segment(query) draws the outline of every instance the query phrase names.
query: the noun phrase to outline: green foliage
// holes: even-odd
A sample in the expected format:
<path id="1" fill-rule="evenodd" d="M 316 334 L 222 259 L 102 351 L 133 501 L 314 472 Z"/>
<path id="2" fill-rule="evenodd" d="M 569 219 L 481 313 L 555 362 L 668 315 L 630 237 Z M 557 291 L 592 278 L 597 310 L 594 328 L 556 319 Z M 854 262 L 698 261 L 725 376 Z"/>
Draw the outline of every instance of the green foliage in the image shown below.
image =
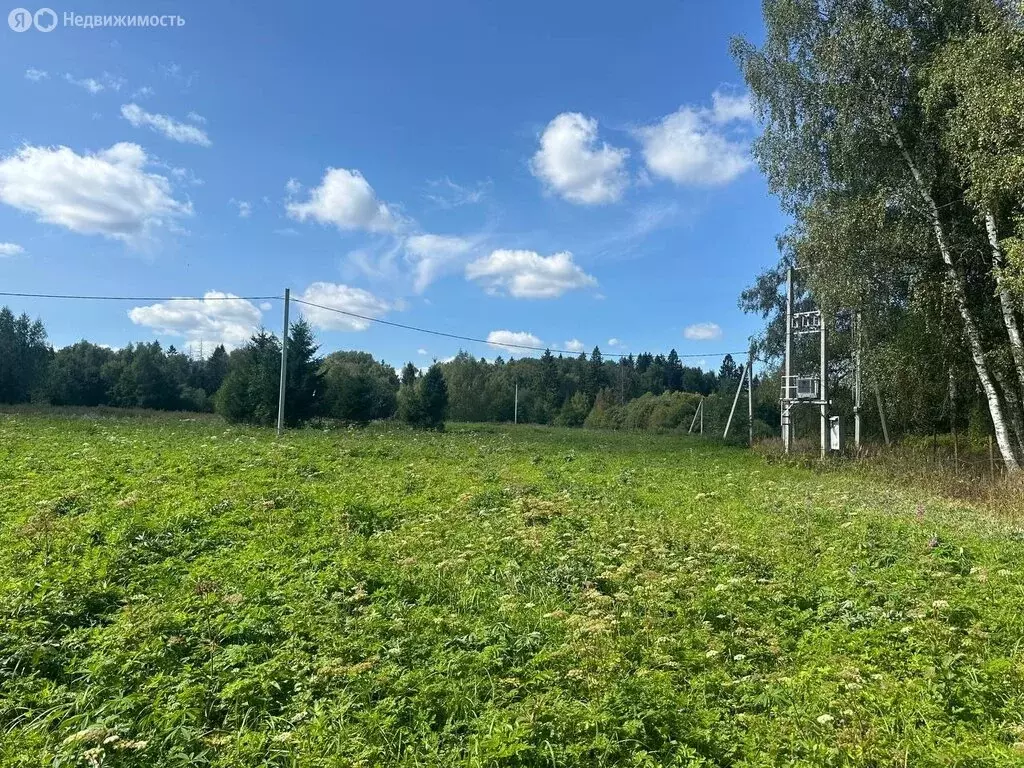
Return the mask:
<path id="1" fill-rule="evenodd" d="M 363 423 L 392 417 L 396 413 L 399 381 L 393 367 L 382 361 L 377 363 L 368 352 L 335 352 L 325 358 L 321 369 L 324 390 L 323 401 L 323 415 L 350 422 Z"/>
<path id="2" fill-rule="evenodd" d="M 399 392 L 398 403 L 398 415 L 401 420 L 415 427 L 426 429 L 443 430 L 449 407 L 448 389 L 441 366 L 435 363 L 428 370 L 426 374 L 418 378 L 411 384 L 402 386 Z"/>
<path id="3" fill-rule="evenodd" d="M 218 766 L 723 766 L 1011 766 L 1021 764 L 1020 596 L 1024 579 L 1019 527 L 894 484 L 840 471 L 824 475 L 683 436 L 539 428 L 453 427 L 443 434 L 386 428 L 295 432 L 276 442 L 271 432 L 214 422 L 100 417 L 0 416 L 0 484 L 5 490 L 0 539 L 0 765 Z"/>
<path id="4" fill-rule="evenodd" d="M 275 423 L 277 414 L 280 377 L 280 342 L 275 336 L 261 329 L 246 345 L 233 351 L 230 356 L 229 371 L 215 399 L 217 412 L 230 422 L 269 425 Z"/>
<path id="5" fill-rule="evenodd" d="M 19 403 L 28 402 L 44 384 L 44 378 L 52 352 L 46 343 L 47 335 L 40 320 L 33 322 L 25 313 L 16 318 L 7 306 L 0 308 L 0 403 Z"/>
<path id="6" fill-rule="evenodd" d="M 571 396 L 563 405 L 556 419 L 556 424 L 563 426 L 574 427 L 583 425 L 590 411 L 591 406 L 587 395 L 582 391 L 578 391 Z"/>

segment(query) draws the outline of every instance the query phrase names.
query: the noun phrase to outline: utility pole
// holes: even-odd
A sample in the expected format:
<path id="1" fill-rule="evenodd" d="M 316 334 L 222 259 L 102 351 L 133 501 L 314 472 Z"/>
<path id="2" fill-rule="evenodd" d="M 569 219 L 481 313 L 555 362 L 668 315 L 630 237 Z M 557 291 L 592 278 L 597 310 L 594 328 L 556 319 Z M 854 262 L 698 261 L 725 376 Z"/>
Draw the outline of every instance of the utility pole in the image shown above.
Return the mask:
<path id="1" fill-rule="evenodd" d="M 694 414 L 691 424 L 688 430 L 688 434 L 692 433 L 703 404 L 703 397 L 699 402 Z"/>
<path id="2" fill-rule="evenodd" d="M 514 424 L 518 424 L 518 383 L 516 380 L 515 385 L 515 389 L 514 412 Z"/>
<path id="3" fill-rule="evenodd" d="M 748 443 L 752 448 L 754 440 L 753 403 L 753 365 L 754 359 L 753 348 L 751 347 L 748 357 L 748 364 L 747 368 L 748 372 Z"/>
<path id="4" fill-rule="evenodd" d="M 283 330 L 281 346 L 281 356 L 277 426 L 277 435 L 281 436 L 284 424 L 285 399 L 287 372 L 287 356 L 289 321 L 290 289 L 286 287 L 284 295 Z"/>
<path id="5" fill-rule="evenodd" d="M 787 455 L 791 451 L 792 433 L 791 411 L 792 403 L 792 321 L 794 291 L 793 284 L 793 267 L 788 267 L 787 272 L 786 297 L 786 325 L 784 379 L 783 384 L 782 423 L 784 450 Z"/>
<path id="6" fill-rule="evenodd" d="M 725 429 L 723 436 L 723 439 L 727 438 L 738 401 L 743 388 L 744 380 L 749 377 L 749 368 L 746 368 L 742 373 Z"/>
<path id="7" fill-rule="evenodd" d="M 861 327 L 862 317 L 859 310 L 855 316 L 855 354 L 854 359 L 855 367 L 854 390 L 854 437 L 855 447 L 859 455 L 861 443 L 862 377 Z"/>
<path id="8" fill-rule="evenodd" d="M 820 413 L 821 459 L 824 460 L 827 454 L 829 437 L 828 408 L 827 356 L 826 342 L 827 338 L 825 316 L 824 312 L 820 310 L 820 388 L 819 392 L 820 400 Z"/>

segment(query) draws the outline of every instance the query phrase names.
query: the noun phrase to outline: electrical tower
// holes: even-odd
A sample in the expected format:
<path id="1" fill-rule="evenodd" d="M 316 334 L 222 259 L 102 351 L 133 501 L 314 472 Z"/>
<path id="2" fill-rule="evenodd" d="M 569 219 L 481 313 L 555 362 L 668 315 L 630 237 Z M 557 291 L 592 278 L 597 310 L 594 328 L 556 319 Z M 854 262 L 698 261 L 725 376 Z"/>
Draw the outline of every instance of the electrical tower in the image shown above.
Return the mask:
<path id="1" fill-rule="evenodd" d="M 823 459 L 829 448 L 839 449 L 838 424 L 834 441 L 830 430 L 827 370 L 827 327 L 822 311 L 818 309 L 794 313 L 794 268 L 790 267 L 787 272 L 786 307 L 786 335 L 785 362 L 781 395 L 781 423 L 785 452 L 790 453 L 793 436 L 793 408 L 799 405 L 818 405 L 820 409 L 820 454 Z M 793 373 L 793 354 L 794 344 L 800 337 L 817 335 L 819 343 L 820 369 L 818 373 Z"/>

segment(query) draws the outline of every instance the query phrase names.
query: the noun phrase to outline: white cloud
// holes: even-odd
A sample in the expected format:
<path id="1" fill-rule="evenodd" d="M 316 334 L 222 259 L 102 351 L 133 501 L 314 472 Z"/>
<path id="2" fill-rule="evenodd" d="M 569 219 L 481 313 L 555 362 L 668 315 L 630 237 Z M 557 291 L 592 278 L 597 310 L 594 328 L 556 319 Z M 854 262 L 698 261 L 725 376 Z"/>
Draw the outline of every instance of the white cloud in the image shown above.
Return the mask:
<path id="1" fill-rule="evenodd" d="M 238 210 L 238 214 L 240 218 L 250 218 L 252 211 L 252 205 L 249 201 L 237 200 L 233 198 L 228 203 L 236 206 Z"/>
<path id="2" fill-rule="evenodd" d="M 583 342 L 575 338 L 564 342 L 564 349 L 570 352 L 578 353 L 585 351 L 585 346 Z"/>
<path id="3" fill-rule="evenodd" d="M 618 200 L 629 181 L 624 166 L 629 150 L 613 147 L 606 143 L 597 144 L 597 121 L 581 114 L 568 112 L 557 115 L 546 127 L 540 138 L 540 147 L 531 160 L 531 171 L 552 190 L 568 201 L 580 204 L 601 204 Z"/>
<path id="4" fill-rule="evenodd" d="M 432 191 L 425 196 L 441 209 L 451 209 L 482 202 L 492 183 L 488 180 L 477 184 L 471 187 L 458 184 L 447 177 L 437 180 L 427 181 Z"/>
<path id="5" fill-rule="evenodd" d="M 345 285 L 325 282 L 315 282 L 309 286 L 299 298 L 305 301 L 365 316 L 361 318 L 348 316 L 320 308 L 300 304 L 302 313 L 315 327 L 326 330 L 363 331 L 370 327 L 371 321 L 363 318 L 380 318 L 393 307 L 386 302 L 365 290 Z"/>
<path id="6" fill-rule="evenodd" d="M 651 174 L 682 184 L 714 186 L 729 183 L 752 166 L 745 143 L 726 134 L 729 123 L 748 123 L 753 116 L 748 96 L 727 96 L 718 92 L 713 95 L 713 109 L 684 106 L 652 125 L 640 129 L 636 132 L 643 145 L 643 156 Z"/>
<path id="7" fill-rule="evenodd" d="M 86 90 L 90 93 L 94 95 L 104 90 L 105 86 L 100 82 L 93 78 L 76 79 L 69 73 L 65 73 L 65 80 L 70 83 Z"/>
<path id="8" fill-rule="evenodd" d="M 616 348 L 624 346 L 624 343 L 619 339 L 614 337 L 609 339 L 607 343 L 609 347 Z"/>
<path id="9" fill-rule="evenodd" d="M 175 200 L 167 178 L 144 170 L 149 160 L 142 147 L 131 143 L 120 143 L 95 154 L 78 154 L 64 145 L 56 148 L 24 146 L 13 155 L 0 159 L 0 201 L 20 210 L 32 213 L 41 221 L 62 226 L 81 234 L 97 234 L 131 243 L 137 243 L 148 238 L 156 229 L 172 226 L 177 218 L 192 215 L 191 203 Z"/>
<path id="10" fill-rule="evenodd" d="M 152 87 L 148 86 L 142 86 L 133 93 L 132 98 L 137 99 L 142 99 L 151 97 L 155 95 L 155 91 Z"/>
<path id="11" fill-rule="evenodd" d="M 7 242 L 0 242 L 0 257 L 6 257 L 18 255 L 24 253 L 24 248 L 18 244 Z"/>
<path id="12" fill-rule="evenodd" d="M 488 291 L 494 293 L 504 289 L 515 298 L 556 298 L 570 290 L 596 286 L 597 280 L 583 271 L 573 260 L 572 253 L 560 252 L 545 258 L 533 251 L 521 250 L 495 250 L 488 256 L 470 263 L 465 270 L 468 279 L 480 281 Z"/>
<path id="13" fill-rule="evenodd" d="M 25 72 L 24 76 L 27 79 L 34 82 L 49 78 L 48 72 L 34 68 L 28 68 Z"/>
<path id="14" fill-rule="evenodd" d="M 189 121 L 200 124 L 204 124 L 208 121 L 205 117 L 199 114 L 194 111 L 190 111 L 186 116 Z"/>
<path id="15" fill-rule="evenodd" d="M 180 337 L 195 343 L 223 344 L 229 348 L 241 346 L 257 331 L 261 323 L 261 310 L 250 302 L 228 293 L 208 290 L 202 300 L 194 299 L 171 301 L 133 308 L 128 313 L 133 323 L 151 328 L 157 333 Z"/>
<path id="16" fill-rule="evenodd" d="M 288 215 L 300 221 L 310 218 L 323 224 L 332 224 L 340 230 L 363 230 L 373 232 L 393 231 L 398 225 L 397 217 L 387 205 L 378 199 L 372 187 L 359 171 L 340 168 L 328 168 L 320 185 L 310 190 L 309 199 L 305 202 L 287 202 L 286 207 Z M 301 188 L 296 180 L 291 179 L 286 186 L 289 195 L 297 194 Z"/>
<path id="17" fill-rule="evenodd" d="M 179 122 L 168 116 L 147 112 L 134 103 L 121 106 L 121 115 L 135 127 L 141 127 L 146 126 L 172 140 L 183 143 L 189 143 L 209 147 L 212 143 L 205 131 L 193 125 Z"/>
<path id="18" fill-rule="evenodd" d="M 713 121 L 718 124 L 724 124 L 734 121 L 749 121 L 753 119 L 753 106 L 749 93 L 735 95 L 723 93 L 716 90 L 712 95 L 713 108 L 711 116 Z"/>
<path id="19" fill-rule="evenodd" d="M 470 251 L 474 245 L 473 241 L 462 237 L 431 234 L 420 234 L 408 237 L 405 241 L 406 258 L 414 269 L 414 289 L 416 293 L 421 293 L 456 261 Z"/>
<path id="20" fill-rule="evenodd" d="M 491 345 L 513 351 L 524 351 L 518 348 L 524 346 L 535 347 L 543 347 L 542 343 L 540 339 L 531 333 L 527 332 L 515 332 L 507 330 L 496 330 L 488 333 L 487 340 Z"/>
<path id="21" fill-rule="evenodd" d="M 424 356 L 428 354 L 428 350 L 424 348 L 421 348 L 417 349 L 417 354 L 423 356 Z"/>
<path id="22" fill-rule="evenodd" d="M 684 329 L 683 334 L 686 339 L 697 341 L 708 341 L 717 340 L 722 338 L 722 330 L 718 324 L 710 322 L 689 325 Z"/>

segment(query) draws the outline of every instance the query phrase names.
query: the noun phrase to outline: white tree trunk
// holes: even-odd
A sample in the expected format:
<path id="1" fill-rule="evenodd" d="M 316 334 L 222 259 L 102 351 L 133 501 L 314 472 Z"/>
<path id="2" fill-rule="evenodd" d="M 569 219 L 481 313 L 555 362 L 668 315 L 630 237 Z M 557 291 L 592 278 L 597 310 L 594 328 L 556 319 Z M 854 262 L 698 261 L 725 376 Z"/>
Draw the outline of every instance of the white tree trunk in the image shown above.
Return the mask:
<path id="1" fill-rule="evenodd" d="M 1024 392 L 1024 343 L 1016 315 L 1013 298 L 1006 284 L 1003 273 L 1004 265 L 1004 258 L 999 244 L 997 228 L 994 216 L 991 211 L 986 211 L 985 217 L 987 233 L 993 260 L 993 271 L 1004 322 L 1009 338 L 1012 355 L 1021 392 Z"/>
<path id="2" fill-rule="evenodd" d="M 964 279 L 957 268 L 952 256 L 941 219 L 938 207 L 921 174 L 898 132 L 894 130 L 894 136 L 914 181 L 919 194 L 926 205 L 942 260 L 945 266 L 953 296 L 964 324 L 964 330 L 978 378 L 986 397 L 995 433 L 996 440 L 1005 465 L 1009 471 L 1019 471 L 1020 467 L 1014 448 L 1014 442 L 1010 435 L 997 389 L 987 366 L 980 333 L 967 301 L 967 293 Z"/>

